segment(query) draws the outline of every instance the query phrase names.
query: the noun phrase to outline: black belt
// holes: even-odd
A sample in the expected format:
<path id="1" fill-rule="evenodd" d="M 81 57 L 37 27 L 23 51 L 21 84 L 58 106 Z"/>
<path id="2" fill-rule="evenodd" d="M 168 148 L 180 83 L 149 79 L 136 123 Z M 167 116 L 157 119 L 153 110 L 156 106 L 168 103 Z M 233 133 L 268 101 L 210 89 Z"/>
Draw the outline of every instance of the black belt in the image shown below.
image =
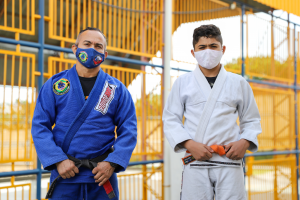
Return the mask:
<path id="1" fill-rule="evenodd" d="M 69 160 L 73 161 L 76 167 L 78 168 L 82 166 L 83 167 L 85 167 L 91 170 L 92 170 L 97 166 L 98 162 L 101 162 L 107 158 L 110 153 L 114 151 L 112 147 L 111 149 L 110 149 L 102 155 L 92 159 L 86 159 L 80 160 L 76 158 L 69 155 L 67 155 L 69 159 Z M 109 180 L 107 180 L 104 184 L 103 186 L 109 198 L 111 199 L 115 197 L 115 193 L 114 193 L 113 189 Z M 51 184 L 48 191 L 46 195 L 46 199 L 51 198 L 52 195 L 57 181 L 57 180 L 62 176 L 58 175 Z"/>

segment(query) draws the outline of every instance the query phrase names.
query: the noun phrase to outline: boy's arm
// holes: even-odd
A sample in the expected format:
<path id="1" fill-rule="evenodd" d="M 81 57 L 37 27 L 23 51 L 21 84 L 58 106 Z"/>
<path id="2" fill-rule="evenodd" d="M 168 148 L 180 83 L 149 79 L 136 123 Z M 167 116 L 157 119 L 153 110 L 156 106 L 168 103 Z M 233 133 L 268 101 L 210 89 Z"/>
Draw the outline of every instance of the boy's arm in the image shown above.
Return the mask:
<path id="1" fill-rule="evenodd" d="M 250 86 L 246 80 L 243 80 L 241 84 L 242 84 L 242 90 L 243 100 L 240 105 L 239 103 L 238 109 L 240 124 L 240 138 L 238 139 L 244 139 L 250 142 L 250 147 L 249 145 L 248 150 L 254 152 L 258 150 L 258 143 L 257 136 L 262 132 L 261 127 L 260 120 L 261 120 L 258 108 L 254 97 L 253 92 Z"/>
<path id="2" fill-rule="evenodd" d="M 181 102 L 180 91 L 180 78 L 178 78 L 175 82 L 170 93 L 166 104 L 164 108 L 163 115 L 163 125 L 164 133 L 174 151 L 177 152 L 181 152 L 186 150 L 184 146 L 181 143 L 188 140 L 192 139 L 188 132 L 184 129 L 182 121 L 184 110 L 184 105 L 182 101 Z"/>

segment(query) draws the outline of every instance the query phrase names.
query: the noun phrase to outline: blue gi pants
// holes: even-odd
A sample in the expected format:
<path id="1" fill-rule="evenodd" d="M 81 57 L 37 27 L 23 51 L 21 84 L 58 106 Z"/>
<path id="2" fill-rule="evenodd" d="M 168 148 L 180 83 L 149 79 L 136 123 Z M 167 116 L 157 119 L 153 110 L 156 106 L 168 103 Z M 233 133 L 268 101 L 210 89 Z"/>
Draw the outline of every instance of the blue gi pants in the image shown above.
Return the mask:
<path id="1" fill-rule="evenodd" d="M 104 187 L 99 187 L 98 183 L 61 183 L 58 181 L 56 185 L 52 196 L 49 200 L 117 200 L 119 199 L 119 195 L 117 177 L 115 173 L 114 173 L 110 179 L 109 179 L 114 190 L 116 197 L 112 199 L 109 199 L 109 198 L 105 191 Z"/>

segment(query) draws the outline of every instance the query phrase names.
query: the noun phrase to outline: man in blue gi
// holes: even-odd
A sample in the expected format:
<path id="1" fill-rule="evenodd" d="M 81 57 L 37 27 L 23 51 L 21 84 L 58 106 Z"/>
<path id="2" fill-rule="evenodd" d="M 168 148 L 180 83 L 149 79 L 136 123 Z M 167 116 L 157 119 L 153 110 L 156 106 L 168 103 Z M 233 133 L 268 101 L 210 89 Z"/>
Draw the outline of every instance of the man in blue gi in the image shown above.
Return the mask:
<path id="1" fill-rule="evenodd" d="M 38 156 L 45 170 L 51 170 L 51 185 L 46 198 L 53 199 L 76 200 L 93 200 L 118 199 L 119 195 L 116 173 L 126 169 L 137 141 L 137 122 L 134 103 L 128 90 L 120 81 L 103 72 L 100 66 L 107 56 L 106 45 L 106 39 L 103 33 L 97 28 L 87 28 L 80 32 L 72 49 L 77 59 L 76 64 L 70 69 L 57 74 L 50 78 L 43 86 L 38 97 L 32 123 L 32 136 Z M 115 139 L 115 126 L 117 126 L 117 139 Z"/>

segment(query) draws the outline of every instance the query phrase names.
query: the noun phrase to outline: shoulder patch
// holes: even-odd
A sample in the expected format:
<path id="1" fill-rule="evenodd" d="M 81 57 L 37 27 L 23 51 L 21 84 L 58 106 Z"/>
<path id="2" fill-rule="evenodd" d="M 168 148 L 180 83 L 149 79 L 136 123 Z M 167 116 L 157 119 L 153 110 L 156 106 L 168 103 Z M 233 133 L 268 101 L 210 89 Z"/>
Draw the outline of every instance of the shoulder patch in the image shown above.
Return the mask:
<path id="1" fill-rule="evenodd" d="M 109 84 L 108 81 L 106 81 L 103 88 L 102 92 L 100 96 L 97 104 L 95 108 L 94 108 L 95 110 L 101 112 L 104 116 L 107 112 L 110 104 L 114 98 L 115 93 L 116 85 Z"/>
<path id="2" fill-rule="evenodd" d="M 66 94 L 69 91 L 70 87 L 70 83 L 67 79 L 63 78 L 59 80 L 53 84 L 53 90 L 55 94 L 60 95 Z"/>

